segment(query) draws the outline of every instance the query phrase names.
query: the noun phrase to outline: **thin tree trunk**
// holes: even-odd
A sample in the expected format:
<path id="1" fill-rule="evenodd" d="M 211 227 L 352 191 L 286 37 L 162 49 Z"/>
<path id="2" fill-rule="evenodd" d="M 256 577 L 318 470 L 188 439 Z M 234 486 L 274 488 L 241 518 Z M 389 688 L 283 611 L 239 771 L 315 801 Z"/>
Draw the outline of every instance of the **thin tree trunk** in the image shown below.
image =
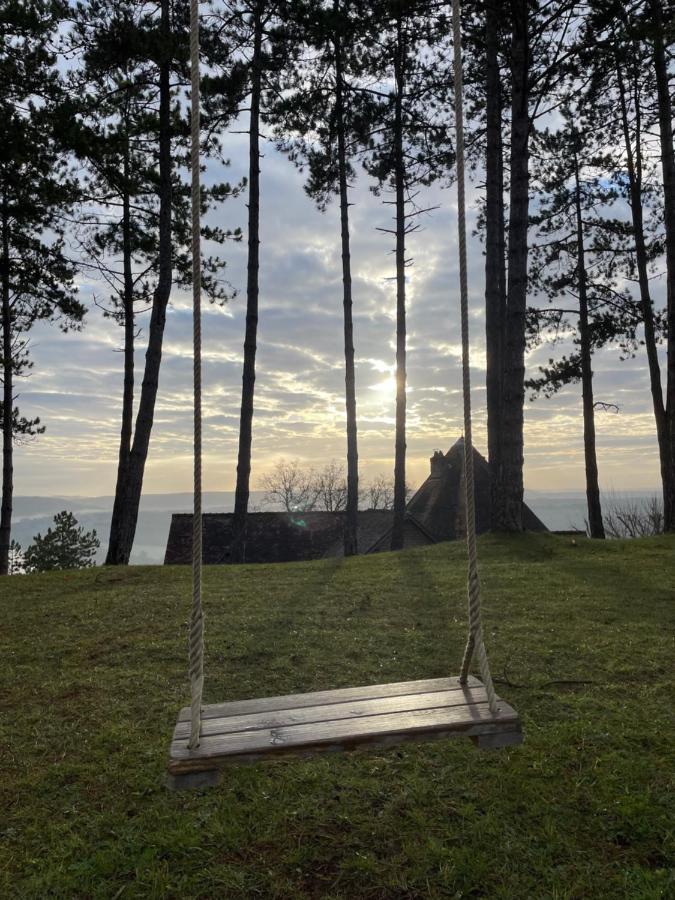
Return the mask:
<path id="1" fill-rule="evenodd" d="M 158 279 L 153 298 L 144 373 L 125 486 L 123 507 L 118 531 L 111 536 L 107 560 L 109 564 L 128 564 L 133 546 L 141 497 L 145 465 L 147 459 L 159 381 L 166 313 L 172 285 L 172 208 L 171 113 L 171 94 L 170 81 L 171 59 L 169 53 L 171 34 L 169 0 L 162 0 L 160 28 L 167 53 L 159 64 L 159 246 Z"/>
<path id="2" fill-rule="evenodd" d="M 496 505 L 493 511 L 493 527 L 500 531 L 522 531 L 524 422 L 525 326 L 527 287 L 529 184 L 529 49 L 527 0 L 512 0 L 512 36 L 511 59 L 512 94 L 510 163 L 510 209 L 508 239 L 508 268 L 506 330 L 502 400 L 502 439 L 500 453 L 501 468 L 495 492 Z"/>
<path id="3" fill-rule="evenodd" d="M 651 0 L 651 10 L 655 28 L 653 41 L 658 107 L 664 197 L 667 285 L 667 376 L 666 399 L 666 427 L 669 449 L 668 477 L 664 485 L 664 531 L 675 531 L 675 158 L 670 90 L 663 40 L 663 18 L 660 0 Z"/>
<path id="4" fill-rule="evenodd" d="M 125 488 L 130 458 L 133 426 L 134 374 L 134 354 L 135 332 L 132 266 L 130 197 L 128 191 L 129 163 L 127 143 L 123 172 L 124 182 L 122 230 L 123 234 L 123 275 L 124 279 L 123 298 L 124 332 L 124 367 L 122 413 L 117 477 L 110 531 L 110 538 L 106 564 L 114 564 L 114 559 L 111 555 L 113 535 L 117 534 L 119 530 L 125 502 Z"/>
<path id="5" fill-rule="evenodd" d="M 650 294 L 648 270 L 648 260 L 644 232 L 641 180 L 640 149 L 641 133 L 636 134 L 637 162 L 634 156 L 631 139 L 623 73 L 619 59 L 617 54 L 616 69 L 629 184 L 629 194 L 638 278 L 641 311 L 643 320 L 645 348 L 647 356 L 653 406 L 659 451 L 664 507 L 669 504 L 672 481 L 670 474 L 670 459 L 668 435 L 656 336 L 653 302 Z"/>
<path id="6" fill-rule="evenodd" d="M 260 161 L 259 138 L 260 115 L 262 32 L 262 3 L 257 3 L 254 12 L 254 42 L 251 75 L 251 98 L 249 140 L 248 258 L 247 269 L 247 300 L 238 457 L 233 524 L 232 561 L 245 561 L 245 535 L 250 488 L 252 437 L 252 425 L 254 409 L 255 368 L 257 342 L 259 287 L 259 233 Z"/>
<path id="7" fill-rule="evenodd" d="M 354 354 L 352 308 L 352 285 L 350 247 L 348 190 L 344 111 L 342 57 L 339 33 L 336 29 L 334 42 L 336 91 L 335 109 L 337 130 L 340 206 L 343 285 L 344 348 L 345 360 L 345 394 L 347 429 L 347 496 L 344 539 L 344 555 L 349 556 L 358 554 L 358 457 Z M 340 0 L 334 0 L 333 9 L 337 16 L 340 11 Z"/>
<path id="8" fill-rule="evenodd" d="M 499 10 L 495 0 L 489 0 L 486 6 L 485 38 L 486 42 L 486 255 L 485 261 L 486 351 L 486 387 L 488 455 L 492 478 L 493 506 L 499 505 L 495 493 L 500 482 L 501 464 L 500 458 L 501 436 L 501 401 L 503 370 L 503 341 L 506 300 L 504 274 L 504 226 L 501 80 L 498 55 L 498 36 Z"/>
<path id="9" fill-rule="evenodd" d="M 579 324 L 581 359 L 585 468 L 589 532 L 591 538 L 604 539 L 605 535 L 601 506 L 598 473 L 594 411 L 593 380 L 587 287 L 587 275 L 585 261 L 584 235 L 581 202 L 581 193 L 578 158 L 575 153 L 574 157 L 578 284 L 579 294 Z"/>
<path id="10" fill-rule="evenodd" d="M 499 197 L 499 252 L 498 256 L 499 264 L 498 276 L 501 301 L 501 316 L 502 322 L 501 345 L 501 369 L 503 378 L 503 366 L 506 315 L 507 303 L 506 231 L 506 224 L 504 194 L 504 150 L 503 139 L 500 139 L 499 166 L 499 172 L 498 179 L 500 188 Z M 500 420 L 500 429 L 503 427 Z"/>
<path id="11" fill-rule="evenodd" d="M 10 291 L 9 250 L 9 228 L 6 201 L 3 199 L 2 222 L 2 258 L 1 262 L 2 320 L 3 343 L 2 347 L 3 367 L 3 452 L 2 497 L 0 511 L 0 575 L 7 575 L 9 571 L 9 554 L 11 538 L 11 529 L 13 502 L 13 378 Z"/>
<path id="12" fill-rule="evenodd" d="M 406 476 L 405 472 L 406 460 L 406 309 L 405 254 L 406 221 L 405 214 L 405 165 L 403 149 L 402 95 L 404 88 L 404 55 L 402 21 L 399 17 L 397 24 L 397 41 L 395 67 L 396 87 L 394 128 L 396 236 L 397 325 L 396 332 L 396 412 L 393 521 L 391 543 L 391 550 L 403 549 L 406 499 Z"/>

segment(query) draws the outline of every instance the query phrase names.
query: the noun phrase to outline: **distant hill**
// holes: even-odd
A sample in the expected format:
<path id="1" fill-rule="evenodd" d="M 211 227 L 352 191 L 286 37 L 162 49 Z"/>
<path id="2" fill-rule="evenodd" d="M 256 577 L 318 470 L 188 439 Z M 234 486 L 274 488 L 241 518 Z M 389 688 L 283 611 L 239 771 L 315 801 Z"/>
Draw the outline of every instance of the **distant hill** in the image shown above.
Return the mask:
<path id="1" fill-rule="evenodd" d="M 64 509 L 72 511 L 80 523 L 88 530 L 95 528 L 103 546 L 96 562 L 103 562 L 107 542 L 113 501 L 113 496 L 83 497 L 56 497 L 18 496 L 14 501 L 13 537 L 25 548 L 38 532 L 44 533 L 51 524 L 54 515 Z M 163 562 L 172 513 L 190 512 L 192 508 L 192 494 L 187 492 L 160 494 L 147 494 L 142 497 L 135 544 L 131 560 L 135 564 L 155 564 Z M 525 491 L 525 501 L 550 530 L 583 529 L 586 515 L 585 496 L 583 492 L 555 492 Z M 234 504 L 234 491 L 222 492 L 205 492 L 203 499 L 204 512 L 232 512 Z M 645 499 L 658 493 L 655 489 L 652 493 L 624 491 L 609 495 L 613 498 Z M 251 509 L 259 509 L 263 506 L 264 492 L 255 492 L 251 493 Z"/>
<path id="2" fill-rule="evenodd" d="M 54 515 L 64 509 L 72 511 L 78 520 L 87 530 L 96 529 L 102 545 L 96 561 L 100 563 L 104 560 L 114 497 L 110 496 L 88 497 L 28 497 L 15 497 L 12 536 L 25 548 L 38 532 L 44 533 L 51 524 Z M 147 494 L 142 497 L 135 543 L 131 561 L 136 564 L 162 563 L 163 559 L 172 512 L 191 512 L 193 502 L 191 492 L 162 494 Z M 205 492 L 203 499 L 204 512 L 231 512 L 234 504 L 234 492 Z M 264 495 L 262 492 L 251 492 L 251 502 L 254 507 L 260 504 Z"/>

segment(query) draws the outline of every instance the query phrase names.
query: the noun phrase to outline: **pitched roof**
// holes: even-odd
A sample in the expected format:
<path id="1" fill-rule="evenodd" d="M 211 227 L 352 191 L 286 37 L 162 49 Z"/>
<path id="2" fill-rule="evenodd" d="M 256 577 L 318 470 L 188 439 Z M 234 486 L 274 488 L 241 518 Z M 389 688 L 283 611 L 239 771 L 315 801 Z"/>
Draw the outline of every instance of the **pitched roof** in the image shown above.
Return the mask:
<path id="1" fill-rule="evenodd" d="M 446 454 L 436 451 L 431 459 L 431 473 L 408 503 L 407 513 L 413 516 L 438 541 L 458 539 L 465 534 L 464 467 L 464 440 L 461 436 Z M 491 475 L 488 462 L 473 446 L 474 470 L 474 489 L 477 533 L 484 533 L 491 528 Z M 523 503 L 523 527 L 529 531 L 547 531 L 546 527 L 527 505 Z"/>
<path id="2" fill-rule="evenodd" d="M 381 510 L 362 510 L 358 511 L 357 530 L 357 542 L 359 553 L 364 554 L 369 552 L 383 532 L 390 528 L 393 518 L 393 511 L 383 509 Z M 342 530 L 338 539 L 326 549 L 325 557 L 338 557 L 344 555 L 344 538 Z"/>
<path id="3" fill-rule="evenodd" d="M 248 513 L 247 521 L 247 534 L 245 546 L 246 562 L 283 562 L 318 559 L 327 556 L 341 556 L 344 551 L 344 513 L 320 512 L 297 513 L 277 512 Z M 210 564 L 226 563 L 230 561 L 230 545 L 232 538 L 233 513 L 212 513 L 203 515 L 203 561 Z M 192 516 L 188 514 L 173 514 L 165 556 L 164 564 L 188 564 L 191 560 L 192 534 Z M 389 525 L 393 514 L 387 510 L 359 511 L 357 540 L 363 553 Z"/>
<path id="4" fill-rule="evenodd" d="M 410 513 L 406 512 L 403 531 L 404 533 L 403 546 L 407 548 L 418 546 L 423 546 L 436 543 L 434 536 Z M 368 553 L 385 552 L 391 549 L 391 543 L 392 523 L 384 530 L 375 542 L 362 552 Z"/>

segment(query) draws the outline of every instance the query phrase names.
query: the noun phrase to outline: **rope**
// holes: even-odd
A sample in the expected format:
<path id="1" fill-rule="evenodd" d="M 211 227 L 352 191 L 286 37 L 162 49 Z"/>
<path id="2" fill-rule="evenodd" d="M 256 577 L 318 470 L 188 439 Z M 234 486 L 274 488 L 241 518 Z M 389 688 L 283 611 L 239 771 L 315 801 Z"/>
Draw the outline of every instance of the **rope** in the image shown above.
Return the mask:
<path id="1" fill-rule="evenodd" d="M 189 673 L 191 692 L 191 728 L 189 749 L 199 747 L 203 682 L 204 628 L 201 597 L 202 542 L 201 403 L 201 303 L 200 188 L 199 51 L 199 23 L 198 0 L 191 0 L 190 19 L 191 113 L 191 182 L 193 310 L 194 396 L 194 490 L 192 570 L 193 576 L 193 593 L 189 640 Z M 454 67 L 458 205 L 458 215 L 464 416 L 464 453 L 468 571 L 469 634 L 462 664 L 460 682 L 466 683 L 471 662 L 476 653 L 490 709 L 493 713 L 497 711 L 497 703 L 482 632 L 480 586 L 477 567 L 473 453 L 471 416 L 466 225 L 462 60 L 461 53 L 460 1 L 453 0 Z"/>
<path id="2" fill-rule="evenodd" d="M 193 749 L 199 746 L 200 737 L 203 682 L 204 630 L 201 597 L 202 542 L 202 488 L 201 457 L 202 450 L 201 421 L 201 258 L 200 241 L 200 170 L 199 15 L 198 0 L 191 0 L 190 15 L 191 120 L 191 236 L 193 303 L 193 367 L 194 389 L 194 494 L 192 556 L 193 593 L 189 638 L 189 674 L 191 693 L 191 729 L 188 747 Z"/>
<path id="3" fill-rule="evenodd" d="M 463 83 L 460 14 L 460 0 L 453 0 L 453 53 L 455 86 L 454 99 L 456 139 L 458 222 L 461 315 L 463 398 L 464 426 L 464 468 L 466 520 L 466 537 L 468 557 L 468 579 L 469 635 L 461 668 L 460 683 L 465 684 L 474 655 L 477 655 L 481 677 L 487 693 L 489 707 L 492 713 L 497 712 L 497 703 L 482 632 L 480 584 L 478 574 L 476 536 L 473 445 L 472 438 L 468 308 L 466 229 L 465 171 L 463 104 Z"/>

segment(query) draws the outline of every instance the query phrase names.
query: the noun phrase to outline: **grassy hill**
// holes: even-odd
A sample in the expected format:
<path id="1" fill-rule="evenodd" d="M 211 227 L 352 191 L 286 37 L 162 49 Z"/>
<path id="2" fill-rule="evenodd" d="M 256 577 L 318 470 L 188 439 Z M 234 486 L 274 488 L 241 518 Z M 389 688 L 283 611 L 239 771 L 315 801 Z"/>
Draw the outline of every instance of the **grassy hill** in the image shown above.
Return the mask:
<path id="1" fill-rule="evenodd" d="M 672 538 L 600 543 L 547 536 L 481 539 L 486 635 L 497 688 L 522 715 L 526 742 L 513 750 L 480 752 L 463 740 L 230 769 L 219 787 L 203 793 L 168 793 L 161 782 L 176 711 L 186 700 L 186 629 L 190 601 L 189 570 L 173 568 L 104 569 L 2 580 L 0 602 L 0 810 L 0 897 L 448 898 L 654 898 L 675 896 L 673 837 L 673 627 L 675 608 L 675 542 Z M 466 629 L 463 547 L 445 545 L 401 554 L 269 567 L 211 567 L 205 573 L 207 660 L 206 701 L 453 674 L 458 670 Z"/>

